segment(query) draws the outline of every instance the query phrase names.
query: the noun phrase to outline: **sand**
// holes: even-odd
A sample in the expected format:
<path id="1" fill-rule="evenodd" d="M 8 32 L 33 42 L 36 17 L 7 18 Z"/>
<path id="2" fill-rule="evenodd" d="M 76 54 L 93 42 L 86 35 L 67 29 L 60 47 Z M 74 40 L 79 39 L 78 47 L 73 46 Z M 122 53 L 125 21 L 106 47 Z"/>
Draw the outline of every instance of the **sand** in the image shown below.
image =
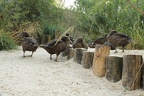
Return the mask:
<path id="1" fill-rule="evenodd" d="M 49 60 L 50 55 L 43 49 L 42 48 L 38 48 L 36 52 L 34 53 L 33 57 L 29 57 L 30 53 L 31 52 L 26 52 L 27 57 L 24 58 L 22 57 L 23 53 L 21 47 L 18 47 L 20 48 L 16 50 L 4 51 L 0 51 L 0 96 L 144 96 L 144 90 L 141 89 L 132 91 L 128 91 L 128 90 L 124 91 L 124 89 L 121 83 L 121 80 L 115 83 L 110 82 L 104 77 L 100 78 L 94 75 L 92 69 L 84 69 L 81 65 L 74 62 L 73 59 L 67 60 L 63 57 L 59 56 L 58 61 L 59 62 L 55 62 L 54 60 Z M 53 58 L 54 59 L 55 59 L 55 54 Z"/>

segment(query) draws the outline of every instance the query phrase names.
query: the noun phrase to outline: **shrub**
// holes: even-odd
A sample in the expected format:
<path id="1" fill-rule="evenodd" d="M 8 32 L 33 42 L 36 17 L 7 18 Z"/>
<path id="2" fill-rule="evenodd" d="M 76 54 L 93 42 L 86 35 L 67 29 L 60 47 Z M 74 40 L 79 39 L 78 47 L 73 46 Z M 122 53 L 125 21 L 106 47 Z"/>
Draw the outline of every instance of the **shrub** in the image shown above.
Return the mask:
<path id="1" fill-rule="evenodd" d="M 0 32 L 0 50 L 4 50 L 2 49 L 7 50 L 12 49 L 16 49 L 17 47 L 16 43 L 14 41 L 13 37 L 11 37 L 11 35 L 5 32 L 1 31 Z"/>

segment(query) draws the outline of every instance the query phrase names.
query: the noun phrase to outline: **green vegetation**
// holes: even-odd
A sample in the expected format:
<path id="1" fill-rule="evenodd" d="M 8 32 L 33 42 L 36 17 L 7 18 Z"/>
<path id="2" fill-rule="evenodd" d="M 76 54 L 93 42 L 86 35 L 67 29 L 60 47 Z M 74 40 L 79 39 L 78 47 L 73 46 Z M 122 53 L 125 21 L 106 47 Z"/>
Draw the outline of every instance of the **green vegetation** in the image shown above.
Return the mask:
<path id="1" fill-rule="evenodd" d="M 6 47 L 10 44 L 10 46 L 16 46 L 16 44 L 20 39 L 17 39 L 20 37 L 17 37 L 20 32 L 30 29 L 31 31 L 33 27 L 35 33 L 45 34 L 46 30 L 45 30 L 45 27 L 48 27 L 48 34 L 54 34 L 54 32 L 56 29 L 57 28 L 61 28 L 61 25 L 57 23 L 60 22 L 62 19 L 62 9 L 57 8 L 55 5 L 55 1 L 53 0 L 1 0 L 0 3 L 0 36 L 1 42 L 0 40 L 1 45 L 1 49 L 10 49 L 15 47 Z M 5 34 L 10 37 L 9 35 L 14 36 L 13 40 L 12 41 L 16 43 L 14 43 L 8 43 L 1 41 L 3 40 L 9 42 L 9 38 L 5 38 L 3 34 Z M 11 35 L 12 34 L 17 34 L 17 36 L 15 35 Z"/>
<path id="2" fill-rule="evenodd" d="M 127 1 L 128 0 L 76 0 L 77 9 L 76 11 L 80 13 L 80 18 L 77 26 L 79 27 L 81 31 L 86 32 L 87 32 L 90 37 L 94 39 L 107 33 L 111 30 L 117 30 L 117 31 L 125 33 L 129 35 L 136 41 L 136 45 L 133 47 L 136 48 L 140 49 L 144 48 L 144 38 L 143 40 L 144 32 L 144 23 L 143 25 L 144 19 L 144 15 L 143 15 L 133 8 L 130 5 Z M 142 0 L 130 0 L 134 5 L 140 9 L 144 9 L 144 1 Z"/>
<path id="3" fill-rule="evenodd" d="M 0 34 L 0 50 L 5 49 L 5 50 L 12 49 L 16 49 L 16 45 L 14 41 L 13 37 L 11 37 L 11 35 L 1 31 Z"/>
<path id="4" fill-rule="evenodd" d="M 76 0 L 75 3 L 76 8 L 66 9 L 62 9 L 60 5 L 60 3 L 63 1 L 59 0 L 1 0 L 0 3 L 0 50 L 5 49 L 12 49 L 17 47 L 16 43 L 19 40 L 16 34 L 29 29 L 29 28 L 34 27 L 34 33 L 40 33 L 40 35 L 54 35 L 56 31 L 62 32 L 71 26 L 75 26 L 75 31 L 80 32 L 84 32 L 85 36 L 84 37 L 86 41 L 91 41 L 109 32 L 109 31 L 114 29 L 120 32 L 121 32 L 125 33 L 131 36 L 136 42 L 136 43 L 133 47 L 136 49 L 143 49 L 144 47 L 144 38 L 143 40 L 144 32 L 144 15 L 140 13 L 131 6 L 128 2 L 129 0 Z M 140 9 L 144 9 L 144 1 L 142 0 L 130 0 L 135 6 Z M 15 35 L 10 35 L 13 34 Z"/>

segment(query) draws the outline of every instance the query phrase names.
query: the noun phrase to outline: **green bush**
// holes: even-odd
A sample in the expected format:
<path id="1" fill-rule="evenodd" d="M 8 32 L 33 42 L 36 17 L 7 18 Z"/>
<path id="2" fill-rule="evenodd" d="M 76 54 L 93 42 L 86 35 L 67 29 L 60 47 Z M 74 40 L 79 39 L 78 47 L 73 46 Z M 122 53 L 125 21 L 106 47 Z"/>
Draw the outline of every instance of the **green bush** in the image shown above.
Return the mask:
<path id="1" fill-rule="evenodd" d="M 56 30 L 59 29 L 55 26 L 45 26 L 44 29 L 43 34 L 50 35 L 54 35 Z"/>
<path id="2" fill-rule="evenodd" d="M 7 50 L 12 49 L 16 49 L 17 47 L 16 43 L 15 43 L 13 38 L 12 38 L 10 34 L 3 32 L 0 31 L 0 50 Z"/>

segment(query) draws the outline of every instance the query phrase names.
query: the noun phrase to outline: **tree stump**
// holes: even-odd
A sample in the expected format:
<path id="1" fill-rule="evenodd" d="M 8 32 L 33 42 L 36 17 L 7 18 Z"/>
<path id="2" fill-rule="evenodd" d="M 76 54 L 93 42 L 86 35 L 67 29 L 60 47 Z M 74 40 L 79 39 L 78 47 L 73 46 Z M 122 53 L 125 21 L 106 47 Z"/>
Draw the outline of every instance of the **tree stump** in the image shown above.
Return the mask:
<path id="1" fill-rule="evenodd" d="M 74 55 L 74 61 L 79 64 L 83 64 L 80 62 L 82 61 L 83 51 L 86 51 L 86 49 L 82 48 L 75 48 Z"/>
<path id="2" fill-rule="evenodd" d="M 66 48 L 62 53 L 61 55 L 64 57 L 68 55 L 70 51 L 70 48 Z"/>
<path id="3" fill-rule="evenodd" d="M 83 53 L 82 60 L 82 64 L 83 68 L 84 68 L 88 69 L 92 67 L 93 62 L 94 52 L 92 52 L 84 51 Z"/>
<path id="4" fill-rule="evenodd" d="M 67 56 L 67 60 L 68 60 L 74 57 L 74 50 L 76 49 L 70 48 Z"/>
<path id="5" fill-rule="evenodd" d="M 107 56 L 106 61 L 106 79 L 111 82 L 115 82 L 119 81 L 122 77 L 122 72 L 123 58 L 121 57 L 111 56 Z"/>
<path id="6" fill-rule="evenodd" d="M 46 35 L 42 35 L 41 42 L 42 44 L 47 43 L 47 36 Z"/>
<path id="7" fill-rule="evenodd" d="M 143 91 L 144 89 L 144 65 L 142 68 L 142 85 L 141 83 L 142 86 Z"/>
<path id="8" fill-rule="evenodd" d="M 141 81 L 140 83 L 141 79 L 141 75 L 142 61 L 142 56 L 140 55 L 124 55 L 123 58 L 123 64 L 122 79 L 122 83 L 123 87 L 127 89 L 128 90 L 132 90 L 139 89 L 141 86 Z"/>
<path id="9" fill-rule="evenodd" d="M 93 64 L 92 68 L 93 66 L 93 71 L 94 75 L 99 76 L 97 77 L 101 77 L 105 76 L 106 70 L 106 63 L 105 65 L 106 57 L 109 55 L 110 51 L 110 47 L 105 45 L 101 45 L 97 44 L 95 48 L 94 56 L 93 60 Z"/>

